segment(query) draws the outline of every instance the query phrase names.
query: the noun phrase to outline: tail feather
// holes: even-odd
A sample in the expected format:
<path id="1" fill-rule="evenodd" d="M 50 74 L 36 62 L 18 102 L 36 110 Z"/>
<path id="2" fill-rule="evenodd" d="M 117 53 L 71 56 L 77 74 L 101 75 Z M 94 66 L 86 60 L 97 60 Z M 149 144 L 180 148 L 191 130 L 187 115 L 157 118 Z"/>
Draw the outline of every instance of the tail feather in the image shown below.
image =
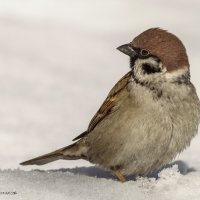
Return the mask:
<path id="1" fill-rule="evenodd" d="M 20 165 L 43 165 L 48 163 L 51 162 L 55 161 L 62 158 L 62 155 L 61 154 L 52 152 L 52 153 L 47 154 L 34 158 L 24 162 L 20 163 Z"/>
<path id="2" fill-rule="evenodd" d="M 51 162 L 61 159 L 72 160 L 74 160 L 82 158 L 83 154 L 81 151 L 81 146 L 80 146 L 76 143 L 73 144 L 68 146 L 57 150 L 47 154 L 34 158 L 24 162 L 20 163 L 20 165 L 43 165 L 48 163 Z"/>

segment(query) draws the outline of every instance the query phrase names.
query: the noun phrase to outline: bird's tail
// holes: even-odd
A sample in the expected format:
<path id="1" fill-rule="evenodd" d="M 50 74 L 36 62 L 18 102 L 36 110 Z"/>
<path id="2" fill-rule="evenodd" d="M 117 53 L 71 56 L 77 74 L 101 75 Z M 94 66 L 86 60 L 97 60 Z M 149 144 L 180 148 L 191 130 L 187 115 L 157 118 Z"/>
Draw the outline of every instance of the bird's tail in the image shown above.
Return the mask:
<path id="1" fill-rule="evenodd" d="M 77 142 L 73 144 L 63 148 L 57 150 L 47 154 L 34 158 L 24 162 L 20 163 L 20 165 L 43 165 L 48 163 L 51 162 L 61 159 L 71 160 L 82 159 L 86 159 L 87 157 L 87 151 L 86 153 L 87 148 L 83 145 L 78 142 Z"/>

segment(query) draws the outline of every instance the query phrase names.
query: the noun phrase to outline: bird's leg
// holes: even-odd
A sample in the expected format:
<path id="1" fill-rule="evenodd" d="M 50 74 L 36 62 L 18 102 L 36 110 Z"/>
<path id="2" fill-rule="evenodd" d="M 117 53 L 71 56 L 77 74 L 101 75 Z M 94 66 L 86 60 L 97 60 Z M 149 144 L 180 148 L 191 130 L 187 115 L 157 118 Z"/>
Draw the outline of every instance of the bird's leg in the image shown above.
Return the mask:
<path id="1" fill-rule="evenodd" d="M 112 169 L 114 173 L 121 182 L 124 183 L 126 181 L 125 177 L 121 174 L 120 170 L 116 167 L 112 167 L 111 169 Z"/>

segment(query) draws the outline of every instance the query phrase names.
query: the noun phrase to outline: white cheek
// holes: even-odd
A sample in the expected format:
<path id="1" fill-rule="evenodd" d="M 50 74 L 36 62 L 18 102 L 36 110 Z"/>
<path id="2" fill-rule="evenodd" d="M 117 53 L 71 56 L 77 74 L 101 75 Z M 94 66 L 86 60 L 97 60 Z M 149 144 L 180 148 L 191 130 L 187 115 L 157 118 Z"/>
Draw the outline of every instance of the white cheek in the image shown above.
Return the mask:
<path id="1" fill-rule="evenodd" d="M 155 81 L 160 78 L 163 79 L 163 74 L 165 74 L 167 72 L 166 67 L 165 68 L 161 62 L 159 64 L 159 68 L 162 69 L 162 72 L 153 74 L 144 74 L 144 72 L 142 66 L 142 65 L 147 63 L 155 66 L 158 65 L 157 61 L 153 58 L 151 57 L 147 59 L 137 59 L 135 63 L 134 68 L 133 68 L 135 76 L 138 80 L 143 81 L 151 81 L 149 82 Z"/>
<path id="2" fill-rule="evenodd" d="M 146 63 L 149 63 L 153 65 L 156 65 L 157 63 L 151 56 L 150 58 L 144 59 L 137 59 L 135 62 L 135 66 L 141 66 Z"/>

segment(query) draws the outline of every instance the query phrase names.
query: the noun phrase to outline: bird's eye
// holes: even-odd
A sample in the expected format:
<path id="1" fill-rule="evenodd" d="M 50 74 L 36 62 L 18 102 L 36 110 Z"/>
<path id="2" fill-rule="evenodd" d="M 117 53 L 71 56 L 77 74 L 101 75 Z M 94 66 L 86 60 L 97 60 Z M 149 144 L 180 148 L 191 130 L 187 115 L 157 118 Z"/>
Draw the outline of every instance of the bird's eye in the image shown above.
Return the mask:
<path id="1" fill-rule="evenodd" d="M 144 49 L 141 49 L 140 51 L 140 55 L 145 57 L 149 55 L 150 54 L 148 50 Z"/>

